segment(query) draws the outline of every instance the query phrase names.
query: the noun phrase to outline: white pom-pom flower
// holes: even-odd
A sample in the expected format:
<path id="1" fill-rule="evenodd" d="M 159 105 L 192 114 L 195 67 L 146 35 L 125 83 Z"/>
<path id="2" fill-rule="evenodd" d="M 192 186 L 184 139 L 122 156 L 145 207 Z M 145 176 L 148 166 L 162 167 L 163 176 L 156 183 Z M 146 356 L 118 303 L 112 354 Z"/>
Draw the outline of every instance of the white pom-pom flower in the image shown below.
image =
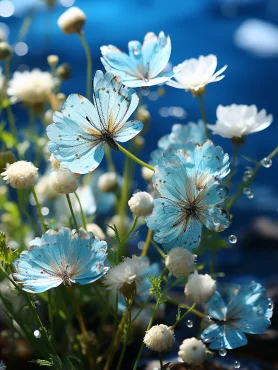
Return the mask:
<path id="1" fill-rule="evenodd" d="M 183 361 L 188 365 L 199 365 L 203 363 L 206 357 L 206 348 L 202 341 L 197 339 L 193 337 L 194 338 L 189 338 L 184 340 L 182 344 L 180 345 L 178 354 Z"/>
<path id="2" fill-rule="evenodd" d="M 49 72 L 44 72 L 38 69 L 34 69 L 31 71 L 15 72 L 12 78 L 9 82 L 7 91 L 8 95 L 12 97 L 13 100 L 17 101 L 21 101 L 25 104 L 31 106 L 37 106 L 42 104 L 48 101 L 50 93 L 51 93 L 56 83 L 56 81 Z"/>
<path id="3" fill-rule="evenodd" d="M 87 231 L 90 232 L 91 232 L 101 240 L 104 240 L 105 239 L 105 235 L 103 231 L 97 224 L 93 223 L 89 223 L 88 225 L 87 223 Z"/>
<path id="4" fill-rule="evenodd" d="M 178 72 L 174 77 L 176 81 L 172 80 L 165 82 L 170 86 L 181 89 L 190 90 L 194 92 L 198 92 L 198 90 L 202 90 L 206 85 L 210 83 L 215 82 L 222 80 L 225 76 L 221 74 L 226 70 L 227 66 L 225 66 L 215 73 L 217 65 L 217 57 L 213 54 L 206 56 L 201 56 L 197 59 L 193 58 L 185 61 L 173 69 Z"/>
<path id="5" fill-rule="evenodd" d="M 153 210 L 154 206 L 154 200 L 152 196 L 149 193 L 145 192 L 137 192 L 132 196 L 128 202 L 131 211 L 135 216 L 140 217 L 145 217 L 151 214 Z"/>
<path id="6" fill-rule="evenodd" d="M 101 175 L 98 180 L 98 188 L 103 192 L 112 192 L 116 190 L 118 188 L 119 180 L 117 173 L 113 172 L 108 172 Z"/>
<path id="7" fill-rule="evenodd" d="M 210 275 L 206 274 L 205 275 L 201 274 L 199 274 L 196 270 L 194 273 L 189 276 L 187 284 L 186 284 L 184 292 L 187 297 L 188 298 L 197 303 L 204 302 L 208 302 L 214 293 L 216 289 L 216 281 L 212 279 Z"/>
<path id="8" fill-rule="evenodd" d="M 54 191 L 61 194 L 68 194 L 72 193 L 76 191 L 78 187 L 78 182 L 79 176 L 76 174 L 71 172 L 67 169 L 61 167 L 59 168 L 53 169 L 50 175 L 50 183 Z"/>
<path id="9" fill-rule="evenodd" d="M 164 352 L 169 351 L 172 347 L 175 340 L 173 330 L 169 327 L 163 324 L 159 324 L 161 325 L 156 325 L 147 331 L 145 335 L 143 340 L 147 347 L 153 351 L 160 352 Z"/>
<path id="10" fill-rule="evenodd" d="M 178 247 L 171 249 L 171 250 L 167 255 L 165 260 L 165 264 L 168 270 L 176 277 L 180 277 L 189 275 L 189 274 L 194 272 L 195 269 L 194 266 L 196 255 L 193 254 L 184 248 Z"/>
<path id="11" fill-rule="evenodd" d="M 35 167 L 31 162 L 23 161 L 18 161 L 11 164 L 7 164 L 6 171 L 5 171 L 1 174 L 4 180 L 12 186 L 13 188 L 20 189 L 31 187 L 34 183 L 38 176 L 38 168 Z"/>
<path id="12" fill-rule="evenodd" d="M 72 7 L 68 9 L 59 17 L 57 24 L 58 23 L 59 28 L 66 34 L 80 33 L 84 25 L 86 20 L 86 16 L 84 12 L 79 8 L 77 7 Z"/>
<path id="13" fill-rule="evenodd" d="M 217 134 L 225 138 L 242 138 L 247 135 L 261 131 L 267 128 L 271 124 L 273 120 L 273 116 L 271 114 L 267 115 L 266 110 L 258 111 L 258 108 L 254 105 L 249 106 L 245 105 L 239 105 L 233 104 L 229 106 L 225 106 L 219 105 L 216 112 L 217 117 L 217 121 L 215 125 L 206 125 L 211 129 L 213 134 Z"/>

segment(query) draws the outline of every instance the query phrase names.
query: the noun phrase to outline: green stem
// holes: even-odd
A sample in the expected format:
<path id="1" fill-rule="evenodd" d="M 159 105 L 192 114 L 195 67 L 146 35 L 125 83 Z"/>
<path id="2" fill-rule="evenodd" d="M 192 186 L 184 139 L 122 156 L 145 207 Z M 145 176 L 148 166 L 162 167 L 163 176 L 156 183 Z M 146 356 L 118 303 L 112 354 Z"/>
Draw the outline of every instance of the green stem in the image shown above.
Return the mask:
<path id="1" fill-rule="evenodd" d="M 128 319 L 126 324 L 124 325 L 126 326 L 124 334 L 124 341 L 122 349 L 116 370 L 121 370 L 122 361 L 123 361 L 127 346 L 130 332 L 131 324 L 131 302 L 128 302 L 127 305 L 128 315 Z"/>
<path id="2" fill-rule="evenodd" d="M 172 326 L 171 328 L 174 329 L 188 314 L 193 311 L 196 305 L 195 301 L 192 306 L 189 308 L 187 310 L 180 318 L 176 320 L 176 321 Z"/>
<path id="3" fill-rule="evenodd" d="M 92 94 L 92 58 L 91 54 L 90 49 L 82 31 L 81 31 L 78 35 L 82 44 L 86 55 L 87 63 L 87 84 L 86 93 L 87 97 L 91 102 Z"/>
<path id="4" fill-rule="evenodd" d="M 106 145 L 104 146 L 105 150 L 105 154 L 108 168 L 109 172 L 116 172 L 115 166 L 113 161 L 111 153 L 111 149 L 110 149 L 109 145 Z"/>
<path id="5" fill-rule="evenodd" d="M 124 236 L 125 232 L 125 222 L 127 205 L 129 193 L 129 189 L 130 171 L 129 172 L 130 164 L 130 158 L 126 156 L 124 163 L 123 178 L 123 182 L 121 190 L 121 195 L 119 203 L 119 210 L 118 210 L 120 218 L 119 233 L 121 239 Z"/>
<path id="6" fill-rule="evenodd" d="M 194 310 L 194 306 L 193 309 L 191 305 L 191 307 L 187 305 L 183 304 L 182 304 L 179 306 L 185 308 L 201 319 L 202 319 L 206 316 L 204 314 L 199 311 L 195 309 Z"/>
<path id="7" fill-rule="evenodd" d="M 71 214 L 73 220 L 74 226 L 78 232 L 79 229 L 76 219 L 72 206 L 72 205 L 69 194 L 66 194 L 66 196 L 69 207 Z"/>
<path id="8" fill-rule="evenodd" d="M 42 225 L 45 232 L 48 230 L 47 227 L 44 217 L 42 213 L 40 204 L 37 196 L 35 190 L 34 186 L 32 186 L 31 189 L 33 195 L 35 200 L 39 215 L 41 222 Z"/>
<path id="9" fill-rule="evenodd" d="M 80 199 L 77 193 L 75 191 L 74 194 L 76 198 L 80 208 L 80 210 L 83 226 L 84 229 L 87 230 L 87 226 L 86 219 L 82 206 Z"/>
<path id="10" fill-rule="evenodd" d="M 50 326 L 51 338 L 52 342 L 55 343 L 55 337 L 54 332 L 55 334 L 54 325 L 53 317 L 52 302 L 51 291 L 49 290 L 47 291 L 48 299 L 48 314 Z"/>
<path id="11" fill-rule="evenodd" d="M 165 254 L 161 248 L 152 240 L 150 242 L 154 248 L 155 248 L 162 258 L 165 258 Z"/>
<path id="12" fill-rule="evenodd" d="M 37 225 L 32 218 L 26 209 L 24 204 L 23 203 L 21 195 L 22 195 L 21 191 L 22 191 L 21 189 L 17 189 L 17 195 L 19 208 L 22 214 L 26 216 L 30 222 L 30 223 L 36 232 L 39 233 L 40 231 L 37 227 Z"/>
<path id="13" fill-rule="evenodd" d="M 6 108 L 8 121 L 10 126 L 11 132 L 13 134 L 14 138 L 16 141 L 16 148 L 17 150 L 18 140 L 18 134 L 12 109 L 10 104 L 8 104 Z M 7 84 L 9 80 L 10 70 L 10 66 L 9 61 L 6 61 L 5 64 L 5 80 Z"/>
<path id="14" fill-rule="evenodd" d="M 159 354 L 160 364 L 161 370 L 163 370 L 163 352 L 160 352 Z"/>
<path id="15" fill-rule="evenodd" d="M 122 152 L 127 156 L 137 163 L 143 167 L 145 167 L 153 171 L 154 171 L 154 168 L 148 164 L 138 158 L 123 147 L 117 143 L 118 149 Z"/>
<path id="16" fill-rule="evenodd" d="M 154 230 L 148 229 L 148 231 L 145 243 L 143 250 L 141 254 L 141 257 L 143 257 L 147 256 L 148 250 L 152 239 L 152 235 L 153 231 Z"/>
<path id="17" fill-rule="evenodd" d="M 125 244 L 135 229 L 138 221 L 138 217 L 136 216 L 133 221 L 133 223 L 131 227 L 131 228 L 128 233 L 120 243 L 118 246 L 119 253 L 118 254 L 118 260 L 119 258 L 122 254 L 122 249 Z"/>
<path id="18" fill-rule="evenodd" d="M 228 204 L 226 208 L 228 210 L 230 210 L 236 202 L 241 195 L 245 187 L 249 187 L 251 183 L 257 174 L 262 165 L 261 161 L 259 161 L 256 166 L 254 170 L 252 175 L 247 182 L 244 182 L 240 185 L 239 185 L 237 193 L 235 195 Z M 278 154 L 278 147 L 277 147 L 266 157 L 272 159 L 274 156 Z"/>
<path id="19" fill-rule="evenodd" d="M 197 94 L 197 95 L 199 102 L 201 114 L 204 125 L 205 125 L 206 133 L 207 138 L 211 137 L 210 136 L 209 130 L 207 126 L 207 120 L 204 106 L 203 99 L 201 94 Z"/>
<path id="20" fill-rule="evenodd" d="M 238 153 L 240 146 L 240 144 L 238 143 L 234 143 L 234 147 L 233 156 L 231 164 L 231 171 L 226 181 L 227 182 L 224 182 L 226 186 L 230 187 L 231 185 L 232 179 L 235 173 L 235 166 Z"/>

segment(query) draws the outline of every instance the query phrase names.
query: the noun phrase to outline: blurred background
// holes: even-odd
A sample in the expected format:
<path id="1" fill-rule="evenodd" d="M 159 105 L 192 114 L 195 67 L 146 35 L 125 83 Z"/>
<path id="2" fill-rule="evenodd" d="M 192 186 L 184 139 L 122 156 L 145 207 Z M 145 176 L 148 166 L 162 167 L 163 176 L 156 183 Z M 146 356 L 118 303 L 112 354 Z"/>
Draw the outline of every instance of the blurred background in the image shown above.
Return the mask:
<path id="1" fill-rule="evenodd" d="M 204 100 L 209 123 L 215 123 L 216 117 L 215 112 L 218 105 L 243 104 L 254 104 L 274 115 L 274 121 L 269 128 L 259 133 L 248 136 L 239 154 L 236 179 L 241 182 L 246 166 L 254 166 L 240 155 L 245 155 L 258 160 L 262 159 L 278 145 L 278 108 L 277 99 L 278 73 L 278 0 L 93 0 L 0 0 L 0 34 L 5 35 L 13 46 L 16 54 L 12 61 L 12 70 L 23 70 L 38 67 L 43 70 L 49 69 L 46 57 L 50 54 L 58 54 L 61 63 L 71 63 L 73 77 L 64 83 L 62 91 L 67 95 L 71 93 L 85 94 L 86 60 L 78 36 L 65 36 L 57 26 L 57 19 L 66 8 L 74 5 L 80 7 L 87 15 L 85 34 L 92 52 L 94 70 L 103 69 L 100 59 L 100 46 L 112 44 L 126 52 L 129 40 L 143 41 L 144 35 L 150 31 L 157 33 L 161 30 L 170 35 L 172 43 L 171 63 L 175 65 L 188 58 L 211 54 L 217 55 L 219 68 L 227 64 L 224 81 L 208 86 Z M 274 158 L 271 168 L 262 168 L 251 187 L 254 197 L 250 199 L 242 195 L 233 213 L 233 225 L 223 234 L 227 241 L 230 234 L 236 235 L 237 242 L 217 255 L 217 271 L 225 271 L 228 280 L 240 282 L 259 281 L 267 287 L 274 302 L 278 297 L 277 283 L 278 231 L 278 159 Z M 200 120 L 199 102 L 184 91 L 165 86 L 165 94 L 161 97 L 156 86 L 143 98 L 151 113 L 151 125 L 141 157 L 148 162 L 150 153 L 156 148 L 158 139 L 171 131 L 172 124 Z M 278 345 L 277 322 L 277 311 L 270 334 L 250 341 L 251 345 L 237 351 L 241 357 L 242 368 L 251 370 L 278 368 L 278 358 L 274 347 Z M 214 136 L 213 140 L 232 155 L 232 146 L 229 140 Z M 28 121 L 18 104 L 13 109 L 22 128 Z M 145 184 L 138 170 L 136 188 L 145 189 Z M 220 368 L 230 368 L 231 360 L 226 356 Z M 121 171 L 123 158 L 119 154 L 117 164 Z"/>

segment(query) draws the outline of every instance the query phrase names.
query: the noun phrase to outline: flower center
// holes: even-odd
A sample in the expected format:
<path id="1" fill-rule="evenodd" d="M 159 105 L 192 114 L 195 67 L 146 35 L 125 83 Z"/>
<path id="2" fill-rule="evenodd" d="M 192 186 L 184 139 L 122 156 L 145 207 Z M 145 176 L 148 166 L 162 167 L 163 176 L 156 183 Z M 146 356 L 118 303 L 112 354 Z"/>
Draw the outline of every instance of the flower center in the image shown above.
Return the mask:
<path id="1" fill-rule="evenodd" d="M 197 207 L 196 207 L 195 203 L 191 203 L 187 204 L 184 208 L 187 216 L 190 217 L 194 217 L 198 216 Z"/>
<path id="2" fill-rule="evenodd" d="M 70 274 L 71 266 L 68 264 L 67 264 L 64 271 L 63 270 L 61 275 L 63 282 L 65 286 L 70 286 L 71 284 L 70 278 Z"/>
<path id="3" fill-rule="evenodd" d="M 119 151 L 117 144 L 112 135 L 112 134 L 106 131 L 102 131 L 101 134 L 101 139 L 107 143 L 113 150 Z"/>

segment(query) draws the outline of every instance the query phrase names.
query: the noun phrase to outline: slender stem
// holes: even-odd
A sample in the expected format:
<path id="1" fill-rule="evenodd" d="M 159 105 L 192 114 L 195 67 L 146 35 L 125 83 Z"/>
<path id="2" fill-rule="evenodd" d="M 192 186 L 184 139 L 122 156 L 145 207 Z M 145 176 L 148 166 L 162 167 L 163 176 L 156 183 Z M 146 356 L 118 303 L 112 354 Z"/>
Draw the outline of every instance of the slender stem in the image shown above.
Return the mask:
<path id="1" fill-rule="evenodd" d="M 135 229 L 138 221 L 138 217 L 136 216 L 133 221 L 133 223 L 131 227 L 131 228 L 128 233 L 120 243 L 118 246 L 119 254 L 118 252 L 118 256 L 119 258 L 122 254 L 122 248 L 125 244 L 132 233 Z"/>
<path id="2" fill-rule="evenodd" d="M 172 326 L 171 328 L 174 329 L 188 314 L 193 311 L 196 305 L 195 301 L 192 306 L 189 308 L 187 310 L 181 317 L 177 320 L 176 321 Z"/>
<path id="3" fill-rule="evenodd" d="M 148 250 L 151 242 L 153 230 L 149 229 L 148 230 L 148 231 L 144 247 L 141 254 L 141 257 L 143 257 L 147 256 Z"/>
<path id="4" fill-rule="evenodd" d="M 155 248 L 162 258 L 165 258 L 165 254 L 161 248 L 152 240 L 150 242 L 154 248 Z"/>
<path id="5" fill-rule="evenodd" d="M 47 231 L 47 227 L 44 217 L 42 213 L 40 204 L 37 196 L 35 190 L 34 186 L 32 186 L 31 189 L 33 195 L 35 200 L 39 215 L 43 228 L 45 232 Z"/>
<path id="6" fill-rule="evenodd" d="M 111 150 L 109 146 L 110 145 L 106 145 L 104 146 L 105 150 L 105 154 L 108 167 L 109 172 L 114 172 L 116 171 L 114 163 L 112 158 L 111 151 Z"/>
<path id="7" fill-rule="evenodd" d="M 207 120 L 204 106 L 203 101 L 202 95 L 201 94 L 197 94 L 197 95 L 199 102 L 201 114 L 204 125 L 205 125 L 206 133 L 207 138 L 211 137 L 210 136 L 209 130 L 207 126 Z"/>
<path id="8" fill-rule="evenodd" d="M 193 309 L 191 305 L 191 307 L 187 305 L 183 304 L 182 304 L 179 306 L 187 309 L 195 315 L 201 319 L 202 319 L 206 316 L 204 314 L 199 311 L 195 309 L 194 310 L 194 306 Z"/>
<path id="9" fill-rule="evenodd" d="M 116 370 L 121 370 L 122 361 L 123 361 L 127 346 L 128 342 L 131 325 L 131 302 L 129 302 L 127 303 L 128 315 L 128 322 L 124 325 L 126 326 L 124 336 L 124 341 L 122 349 Z"/>
<path id="10" fill-rule="evenodd" d="M 159 354 L 160 364 L 161 370 L 163 370 L 163 352 L 160 352 Z"/>
<path id="11" fill-rule="evenodd" d="M 90 101 L 92 97 L 92 58 L 91 54 L 90 49 L 82 31 L 78 34 L 78 35 L 82 44 L 86 55 L 87 61 L 87 86 L 86 91 L 87 97 Z"/>
<path id="12" fill-rule="evenodd" d="M 71 215 L 73 219 L 74 225 L 77 231 L 79 230 L 79 229 L 75 216 L 72 206 L 71 201 L 69 195 L 70 194 L 66 194 L 67 201 L 70 209 Z"/>
<path id="13" fill-rule="evenodd" d="M 121 196 L 119 204 L 119 210 L 118 210 L 120 218 L 119 232 L 120 238 L 124 236 L 125 230 L 125 222 L 127 205 L 129 192 L 129 185 L 130 175 L 129 171 L 130 165 L 130 158 L 126 156 L 124 163 L 123 178 L 123 182 L 121 190 Z"/>
<path id="14" fill-rule="evenodd" d="M 55 338 L 54 332 L 55 334 L 54 328 L 53 315 L 52 306 L 52 302 L 51 291 L 49 290 L 47 291 L 48 299 L 48 314 L 50 326 L 51 338 L 53 343 L 55 343 Z"/>
<path id="15" fill-rule="evenodd" d="M 37 227 L 37 225 L 32 218 L 26 209 L 25 206 L 22 201 L 22 196 L 21 198 L 22 192 L 21 194 L 22 189 L 17 189 L 17 196 L 18 200 L 19 208 L 22 214 L 26 216 L 30 222 L 35 231 L 39 233 L 40 231 Z M 22 215 L 21 216 L 22 218 Z"/>
<path id="16" fill-rule="evenodd" d="M 80 199 L 77 193 L 75 191 L 74 194 L 76 198 L 80 208 L 80 210 L 83 226 L 84 229 L 87 230 L 87 226 L 86 219 L 82 206 Z"/>
<path id="17" fill-rule="evenodd" d="M 123 147 L 117 143 L 118 149 L 134 161 L 140 165 L 149 169 L 153 171 L 154 171 L 154 168 L 148 164 L 138 158 Z"/>
<path id="18" fill-rule="evenodd" d="M 238 153 L 240 146 L 240 144 L 238 143 L 234 143 L 234 147 L 233 156 L 231 164 L 231 171 L 225 183 L 226 186 L 230 187 L 231 185 L 232 179 L 235 173 L 235 166 Z"/>
<path id="19" fill-rule="evenodd" d="M 15 140 L 16 140 L 16 147 L 17 149 L 18 139 L 18 134 L 14 117 L 11 106 L 9 103 L 6 108 L 8 121 L 9 122 L 10 128 Z M 10 70 L 10 66 L 9 61 L 6 61 L 5 64 L 5 82 L 8 83 L 9 79 Z"/>
<path id="20" fill-rule="evenodd" d="M 244 182 L 240 185 L 239 185 L 237 193 L 235 195 L 228 204 L 226 208 L 228 210 L 230 210 L 236 202 L 241 195 L 243 191 L 244 188 L 249 186 L 257 174 L 262 165 L 261 161 L 259 161 L 256 166 L 254 170 L 252 175 L 247 182 Z M 272 158 L 276 155 L 278 154 L 278 147 L 277 147 L 266 157 L 271 159 Z"/>
<path id="21" fill-rule="evenodd" d="M 90 348 L 89 341 L 89 337 L 86 328 L 83 316 L 80 307 L 76 298 L 71 284 L 67 288 L 72 300 L 74 307 L 79 323 L 80 329 L 82 334 L 83 340 L 87 348 L 88 359 L 90 364 L 90 369 L 92 370 L 94 367 L 94 362 Z"/>

